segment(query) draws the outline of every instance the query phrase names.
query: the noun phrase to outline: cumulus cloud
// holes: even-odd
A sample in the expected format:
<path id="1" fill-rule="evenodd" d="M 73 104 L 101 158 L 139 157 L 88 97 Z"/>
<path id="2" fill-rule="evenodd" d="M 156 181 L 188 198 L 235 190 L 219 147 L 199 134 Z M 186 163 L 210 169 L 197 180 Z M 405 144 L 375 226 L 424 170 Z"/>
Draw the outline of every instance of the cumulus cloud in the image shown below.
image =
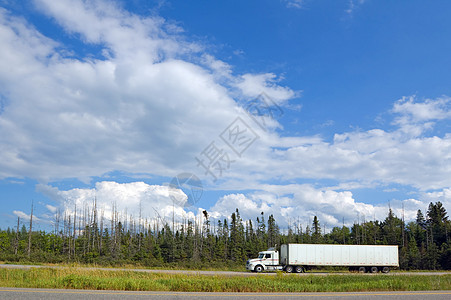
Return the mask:
<path id="1" fill-rule="evenodd" d="M 412 198 L 400 200 L 391 200 L 390 203 L 370 204 L 356 200 L 351 191 L 336 191 L 325 188 L 317 188 L 308 184 L 291 184 L 287 185 L 261 185 L 260 189 L 246 194 L 240 193 L 228 194 L 222 197 L 212 206 L 206 209 L 212 221 L 228 218 L 238 209 L 244 221 L 251 220 L 255 221 L 263 212 L 266 220 L 272 213 L 280 227 L 284 230 L 289 226 L 300 225 L 304 228 L 312 222 L 314 216 L 318 217 L 324 229 L 328 231 L 335 226 L 342 226 L 343 222 L 348 226 L 366 221 L 377 220 L 385 220 L 390 206 L 397 217 L 404 216 L 406 221 L 414 220 L 418 209 L 425 211 L 430 202 L 441 201 L 446 207 L 451 204 L 451 189 L 445 189 L 439 192 L 425 193 L 417 199 Z M 199 208 L 193 212 L 186 211 L 183 206 L 173 205 L 166 186 L 150 185 L 142 182 L 120 183 L 103 181 L 98 182 L 94 188 L 62 190 L 46 185 L 39 185 L 38 190 L 49 198 L 57 202 L 57 206 L 47 206 L 51 213 L 43 219 L 33 216 L 36 221 L 47 222 L 52 221 L 57 210 L 72 216 L 76 209 L 79 219 L 83 212 L 89 211 L 96 205 L 98 212 L 98 217 L 102 216 L 105 222 L 111 219 L 116 211 L 118 220 L 134 221 L 137 225 L 141 219 L 141 224 L 171 223 L 173 214 L 177 225 L 188 219 L 195 221 L 201 220 L 203 208 Z M 24 220 L 29 220 L 29 215 L 15 210 L 14 214 Z"/>
<path id="2" fill-rule="evenodd" d="M 317 188 L 308 184 L 291 184 L 287 185 L 261 185 L 260 189 L 246 194 L 240 193 L 228 194 L 222 197 L 212 206 L 207 210 L 213 222 L 220 219 L 230 218 L 231 214 L 238 208 L 243 220 L 255 220 L 263 212 L 267 219 L 269 215 L 273 215 L 281 228 L 285 228 L 296 223 L 304 227 L 311 224 L 313 217 L 317 216 L 325 229 L 329 230 L 335 226 L 341 226 L 344 220 L 346 226 L 351 226 L 355 223 L 373 220 L 384 220 L 388 214 L 389 204 L 370 204 L 355 200 L 351 191 L 337 191 L 324 188 Z M 104 181 L 97 183 L 94 188 L 76 188 L 68 190 L 63 190 L 47 185 L 38 185 L 38 191 L 56 202 L 57 206 L 46 205 L 51 213 L 44 219 L 34 217 L 36 221 L 50 222 L 57 210 L 72 216 L 76 211 L 79 218 L 83 212 L 91 211 L 95 204 L 99 214 L 106 220 L 111 220 L 116 212 L 119 219 L 150 224 L 160 222 L 160 224 L 172 222 L 173 214 L 177 224 L 189 219 L 195 221 L 202 218 L 203 208 L 198 208 L 195 212 L 188 211 L 181 205 L 174 204 L 169 196 L 167 186 L 151 185 L 142 182 L 122 183 Z M 407 221 L 414 220 L 418 209 L 425 210 L 429 202 L 441 201 L 446 206 L 451 204 L 451 189 L 445 189 L 439 192 L 425 193 L 418 199 L 411 198 L 402 200 L 394 200 L 390 201 L 391 208 L 398 217 L 404 216 Z M 13 213 L 25 220 L 29 220 L 29 216 L 19 210 Z"/>
<path id="3" fill-rule="evenodd" d="M 404 120 L 394 122 L 395 127 L 391 130 L 371 129 L 365 131 L 357 130 L 341 133 L 336 133 L 331 141 L 326 140 L 318 136 L 288 139 L 283 139 L 275 134 L 262 138 L 259 144 L 253 148 L 246 162 L 239 161 L 241 174 L 237 174 L 249 187 L 250 183 L 246 178 L 256 179 L 256 173 L 264 179 L 271 178 L 281 178 L 285 180 L 302 179 L 332 179 L 340 183 L 363 187 L 372 187 L 394 183 L 425 190 L 441 189 L 449 187 L 451 180 L 451 134 L 446 134 L 442 136 L 428 136 L 424 130 L 425 123 L 433 128 L 436 121 L 447 118 L 451 111 L 448 105 L 449 97 L 442 97 L 437 99 L 432 99 L 422 102 L 414 102 L 405 98 L 395 102 L 392 111 L 395 115 L 395 120 Z"/>
<path id="4" fill-rule="evenodd" d="M 440 201 L 444 206 L 444 207 L 448 209 L 448 214 L 450 213 L 449 209 L 451 206 L 451 188 L 446 188 L 439 191 L 424 193 L 423 197 L 424 201 L 432 202 L 434 203 Z"/>
<path id="5" fill-rule="evenodd" d="M 269 73 L 265 73 L 261 74 L 246 74 L 242 75 L 240 80 L 235 84 L 242 91 L 243 95 L 252 98 L 258 97 L 259 95 L 263 93 L 269 96 L 273 100 L 280 104 L 281 103 L 296 96 L 296 93 L 288 87 L 283 87 L 277 84 L 277 78 L 275 74 Z"/>
<path id="6" fill-rule="evenodd" d="M 392 123 L 400 126 L 403 131 L 412 135 L 413 136 L 417 136 L 422 134 L 426 131 L 432 129 L 436 121 L 447 119 L 451 118 L 451 98 L 445 96 L 434 99 L 427 99 L 423 101 L 418 101 L 415 96 L 410 96 L 408 97 L 404 97 L 396 102 L 393 107 L 392 112 L 398 114 L 398 115 Z"/>
<path id="7" fill-rule="evenodd" d="M 341 226 L 344 220 L 346 225 L 351 227 L 353 223 L 374 220 L 384 220 L 387 216 L 389 207 L 386 203 L 377 205 L 360 202 L 355 199 L 351 191 L 338 191 L 316 188 L 310 185 L 293 184 L 291 185 L 270 185 L 262 186 L 262 190 L 251 193 L 247 195 L 241 194 L 230 194 L 223 197 L 210 209 L 211 216 L 218 219 L 229 217 L 238 207 L 243 220 L 249 219 L 253 220 L 263 212 L 267 217 L 272 214 L 281 227 L 285 228 L 289 225 L 299 220 L 305 228 L 316 215 L 320 222 L 330 230 L 333 226 Z M 407 199 L 403 200 L 392 200 L 391 205 L 394 213 L 400 217 L 404 213 L 406 220 L 414 219 L 418 209 L 426 207 L 427 203 L 414 199 Z"/>
<path id="8" fill-rule="evenodd" d="M 194 159 L 211 141 L 218 141 L 220 133 L 239 115 L 257 133 L 258 139 L 224 174 L 224 179 L 215 186 L 219 189 L 256 190 L 252 194 L 234 193 L 222 198 L 210 209 L 215 216 L 228 215 L 240 205 L 245 216 L 252 219 L 262 211 L 275 214 L 284 219 L 317 214 L 329 224 L 338 224 L 342 216 L 350 220 L 357 214 L 382 218 L 387 208 L 367 204 L 354 200 L 351 190 L 357 187 L 375 187 L 395 183 L 423 190 L 426 199 L 448 199 L 451 177 L 451 135 L 435 136 L 430 133 L 438 121 L 451 118 L 450 98 L 446 96 L 421 101 L 413 97 L 405 97 L 395 102 L 391 111 L 395 115 L 391 130 L 377 128 L 336 133 L 331 141 L 320 136 L 282 137 L 274 130 L 266 131 L 255 124 L 234 99 L 249 100 L 263 93 L 280 106 L 299 94 L 283 84 L 275 73 L 233 74 L 233 67 L 206 52 L 201 44 L 189 42 L 181 34 L 183 30 L 157 16 L 143 17 L 127 12 L 114 1 L 35 0 L 37 8 L 52 19 L 73 39 L 87 47 L 93 46 L 93 53 L 72 55 L 73 49 L 43 35 L 23 18 L 11 16 L 4 8 L 0 12 L 0 178 L 30 177 L 44 182 L 74 177 L 86 180 L 114 170 L 171 177 L 196 166 Z M 112 202 L 136 216 L 139 205 L 144 203 L 148 217 L 155 217 L 155 211 L 167 215 L 172 206 L 163 186 L 132 183 L 99 182 L 94 189 L 76 189 L 62 191 L 47 185 L 39 185 L 39 191 L 60 202 L 64 210 L 72 210 L 96 199 L 108 216 L 112 211 Z M 261 186 L 274 179 L 287 181 L 332 179 L 338 183 L 336 187 L 300 185 Z M 282 128 L 277 119 L 273 119 L 270 128 Z M 301 6 L 302 1 L 289 1 L 294 7 Z M 405 201 L 406 206 L 418 204 L 412 199 Z M 181 216 L 186 212 L 179 206 L 176 213 Z M 351 1 L 352 7 L 364 1 Z"/>
<path id="9" fill-rule="evenodd" d="M 84 57 L 71 56 L 72 49 L 44 36 L 24 19 L 12 16 L 5 10 L 0 10 L 0 86 L 3 106 L 0 121 L 0 178 L 25 176 L 45 181 L 74 177 L 87 181 L 92 176 L 98 176 L 113 170 L 171 176 L 192 167 L 195 154 L 199 152 L 238 116 L 245 114 L 230 95 L 240 90 L 233 84 L 241 81 L 241 75 L 233 75 L 229 66 L 204 52 L 202 45 L 188 42 L 162 18 L 137 16 L 122 9 L 116 2 L 67 0 L 58 1 L 36 0 L 35 5 L 44 13 L 55 20 L 65 31 L 88 47 L 93 44 L 99 53 L 90 53 Z M 278 86 L 270 75 L 255 83 L 281 100 L 294 95 L 288 88 Z"/>
<path id="10" fill-rule="evenodd" d="M 136 15 L 131 14 L 120 8 L 117 3 L 109 1 L 90 1 L 68 0 L 59 1 L 39 0 L 35 0 L 36 7 L 54 19 L 67 31 L 74 34 L 79 34 L 85 42 L 95 44 L 101 44 L 105 45 L 105 50 L 110 52 L 113 56 L 131 60 L 137 60 L 142 62 L 153 63 L 160 61 L 166 57 L 170 57 L 181 51 L 190 50 L 191 46 L 175 40 L 176 37 L 167 35 L 163 29 L 165 24 L 163 19 L 158 17 L 148 18 L 142 18 Z M 192 48 L 197 48 L 193 44 Z"/>
<path id="11" fill-rule="evenodd" d="M 109 181 L 97 182 L 94 188 L 78 188 L 67 190 L 63 190 L 47 185 L 41 184 L 37 186 L 37 190 L 49 198 L 57 202 L 61 211 L 71 215 L 75 212 L 80 216 L 82 212 L 88 207 L 90 211 L 95 205 L 98 211 L 102 213 L 105 218 L 111 220 L 114 213 L 118 213 L 120 219 L 132 219 L 138 223 L 140 216 L 142 220 L 154 221 L 156 220 L 167 222 L 172 218 L 173 213 L 179 220 L 183 218 L 194 218 L 194 214 L 183 209 L 183 203 L 174 204 L 168 192 L 168 187 L 159 185 L 150 185 L 143 182 L 120 183 Z M 188 199 L 185 194 L 185 201 Z M 179 190 L 182 195 L 183 191 Z"/>

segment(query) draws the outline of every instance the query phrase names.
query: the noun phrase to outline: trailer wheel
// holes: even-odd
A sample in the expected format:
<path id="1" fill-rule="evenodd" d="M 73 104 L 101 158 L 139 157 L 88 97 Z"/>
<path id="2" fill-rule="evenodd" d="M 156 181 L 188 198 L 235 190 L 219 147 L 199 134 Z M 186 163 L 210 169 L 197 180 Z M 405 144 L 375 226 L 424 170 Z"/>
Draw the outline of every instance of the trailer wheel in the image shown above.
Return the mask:
<path id="1" fill-rule="evenodd" d="M 371 273 L 377 273 L 378 272 L 378 268 L 376 267 L 371 267 L 370 271 L 371 269 Z"/>
<path id="2" fill-rule="evenodd" d="M 297 273 L 301 273 L 304 272 L 304 268 L 301 266 L 296 266 L 295 269 L 296 274 Z"/>
<path id="3" fill-rule="evenodd" d="M 390 270 L 390 268 L 388 267 L 383 267 L 382 269 L 382 273 L 388 273 Z"/>
<path id="4" fill-rule="evenodd" d="M 361 267 L 358 268 L 358 272 L 361 273 L 365 273 L 366 271 L 366 267 L 361 266 Z"/>
<path id="5" fill-rule="evenodd" d="M 285 271 L 288 273 L 292 273 L 293 271 L 293 266 L 288 265 L 288 266 L 285 267 Z"/>
<path id="6" fill-rule="evenodd" d="M 263 267 L 261 265 L 257 265 L 254 269 L 255 272 L 259 273 L 263 271 Z"/>

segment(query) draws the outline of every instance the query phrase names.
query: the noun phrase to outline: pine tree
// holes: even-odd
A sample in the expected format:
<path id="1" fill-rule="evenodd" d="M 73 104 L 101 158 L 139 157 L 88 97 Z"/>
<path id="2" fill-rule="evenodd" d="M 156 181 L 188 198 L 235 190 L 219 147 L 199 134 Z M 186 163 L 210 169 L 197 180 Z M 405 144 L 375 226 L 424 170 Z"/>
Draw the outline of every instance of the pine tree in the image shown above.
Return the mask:
<path id="1" fill-rule="evenodd" d="M 440 247 L 442 243 L 445 243 L 447 239 L 447 224 L 448 218 L 446 210 L 443 206 L 441 202 L 438 202 L 434 204 L 431 202 L 429 205 L 427 213 L 427 223 L 430 229 L 431 237 L 432 242 L 434 242 Z"/>
<path id="2" fill-rule="evenodd" d="M 232 213 L 231 219 L 230 230 L 230 256 L 233 261 L 239 261 L 244 260 L 244 240 L 245 242 L 244 235 L 244 227 L 238 209 L 236 209 L 236 213 Z"/>
<path id="3" fill-rule="evenodd" d="M 383 222 L 376 220 L 360 224 L 355 223 L 351 230 L 347 227 L 334 227 L 330 233 L 323 235 L 317 216 L 307 225 L 303 233 L 299 218 L 295 224 L 290 222 L 287 234 L 280 232 L 274 215 L 269 216 L 266 224 L 263 212 L 259 215 L 255 224 L 250 220 L 243 222 L 238 209 L 231 215 L 231 222 L 218 220 L 217 227 L 212 228 L 209 214 L 205 211 L 193 220 L 184 220 L 178 228 L 171 228 L 162 218 L 156 219 L 152 224 L 147 221 L 136 223 L 132 216 L 119 213 L 114 206 L 110 226 L 103 226 L 103 213 L 97 219 L 96 204 L 86 207 L 79 213 L 65 213 L 59 225 L 60 214 L 56 217 L 55 229 L 50 233 L 30 229 L 18 219 L 17 227 L 13 229 L 0 230 L 0 260 L 20 259 L 29 254 L 31 259 L 37 262 L 91 262 L 105 264 L 138 263 L 153 266 L 163 266 L 167 263 L 195 266 L 201 260 L 205 262 L 215 261 L 227 264 L 243 265 L 245 258 L 254 257 L 258 252 L 276 244 L 292 242 L 352 243 L 375 244 L 402 244 L 404 235 L 404 245 L 400 249 L 400 263 L 403 269 L 451 269 L 451 256 L 450 239 L 451 223 L 441 202 L 429 204 L 426 217 L 418 209 L 416 219 L 404 226 L 404 222 L 395 216 L 391 208 Z"/>
<path id="4" fill-rule="evenodd" d="M 274 247 L 274 246 L 279 244 L 280 235 L 278 226 L 276 223 L 274 216 L 271 214 L 268 219 L 268 233 L 267 231 L 268 239 L 268 248 L 270 247 Z"/>
<path id="5" fill-rule="evenodd" d="M 420 269 L 421 267 L 421 255 L 419 249 L 418 249 L 416 240 L 414 236 L 410 234 L 410 237 L 408 247 L 409 254 L 408 255 L 409 259 L 408 264 L 408 269 Z"/>
<path id="6" fill-rule="evenodd" d="M 322 239 L 320 222 L 319 221 L 316 215 L 315 214 L 312 224 L 312 230 L 313 228 L 312 235 L 312 243 L 318 244 L 316 243 L 321 243 Z"/>
<path id="7" fill-rule="evenodd" d="M 385 243 L 389 245 L 401 245 L 402 241 L 402 220 L 395 216 L 391 208 L 390 207 L 388 215 L 384 221 L 382 225 L 382 229 L 384 233 L 385 239 Z"/>

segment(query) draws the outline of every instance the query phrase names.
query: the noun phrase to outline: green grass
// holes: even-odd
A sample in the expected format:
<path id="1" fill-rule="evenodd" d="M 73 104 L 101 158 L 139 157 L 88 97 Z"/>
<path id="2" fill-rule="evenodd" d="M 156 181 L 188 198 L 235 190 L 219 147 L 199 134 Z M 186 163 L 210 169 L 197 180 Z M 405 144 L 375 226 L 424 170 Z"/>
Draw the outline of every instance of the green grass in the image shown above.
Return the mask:
<path id="1" fill-rule="evenodd" d="M 404 291 L 427 290 L 451 290 L 451 275 L 437 275 L 433 276 L 421 275 L 388 275 L 382 274 L 373 276 L 357 275 L 301 276 L 278 273 L 275 277 L 262 275 L 243 277 L 213 276 L 170 274 L 122 271 L 84 270 L 73 268 L 52 269 L 48 268 L 33 268 L 31 269 L 0 269 L 0 287 L 46 288 L 86 289 L 101 290 L 155 291 L 215 292 L 340 292 L 363 291 Z"/>

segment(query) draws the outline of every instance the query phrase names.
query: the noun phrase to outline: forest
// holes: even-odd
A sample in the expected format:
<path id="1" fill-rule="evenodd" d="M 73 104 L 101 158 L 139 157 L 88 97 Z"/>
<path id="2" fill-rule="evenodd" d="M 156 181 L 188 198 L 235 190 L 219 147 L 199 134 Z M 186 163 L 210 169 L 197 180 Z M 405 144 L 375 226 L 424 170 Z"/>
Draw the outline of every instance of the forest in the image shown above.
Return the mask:
<path id="1" fill-rule="evenodd" d="M 447 211 L 441 202 L 431 203 L 424 215 L 421 209 L 417 211 L 416 220 L 405 223 L 403 217 L 396 216 L 390 207 L 384 220 L 356 222 L 350 227 L 345 226 L 335 227 L 326 232 L 319 219 L 315 216 L 310 224 L 302 226 L 300 221 L 292 222 L 284 230 L 280 229 L 273 215 L 266 216 L 263 212 L 253 220 L 243 220 L 238 209 L 228 218 L 212 221 L 206 210 L 195 219 L 165 221 L 161 219 L 150 221 L 141 217 L 135 218 L 114 210 L 109 218 L 105 217 L 103 211 L 98 211 L 95 204 L 86 207 L 80 213 L 57 213 L 50 232 L 33 230 L 33 213 L 29 221 L 23 222 L 18 218 L 16 228 L 0 229 L 0 261 L 19 263 L 71 263 L 92 264 L 108 266 L 121 266 L 128 265 L 150 267 L 203 269 L 209 268 L 228 269 L 244 269 L 245 260 L 255 257 L 259 251 L 286 243 L 304 243 L 399 245 L 400 270 L 451 270 L 451 222 L 448 218 Z"/>

